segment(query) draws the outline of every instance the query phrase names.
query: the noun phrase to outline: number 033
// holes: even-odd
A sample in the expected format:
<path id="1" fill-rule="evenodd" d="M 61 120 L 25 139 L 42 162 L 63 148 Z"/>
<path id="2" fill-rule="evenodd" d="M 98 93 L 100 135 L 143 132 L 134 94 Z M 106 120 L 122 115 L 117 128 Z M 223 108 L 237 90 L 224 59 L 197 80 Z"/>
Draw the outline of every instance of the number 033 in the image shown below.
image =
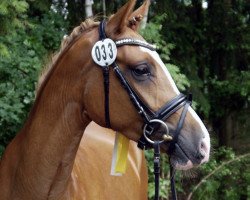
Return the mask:
<path id="1" fill-rule="evenodd" d="M 93 46 L 91 54 L 92 54 L 92 57 L 95 63 L 99 65 L 104 67 L 105 66 L 111 65 L 115 60 L 117 55 L 117 48 L 113 40 L 109 39 L 106 39 L 102 41 L 99 41 Z"/>

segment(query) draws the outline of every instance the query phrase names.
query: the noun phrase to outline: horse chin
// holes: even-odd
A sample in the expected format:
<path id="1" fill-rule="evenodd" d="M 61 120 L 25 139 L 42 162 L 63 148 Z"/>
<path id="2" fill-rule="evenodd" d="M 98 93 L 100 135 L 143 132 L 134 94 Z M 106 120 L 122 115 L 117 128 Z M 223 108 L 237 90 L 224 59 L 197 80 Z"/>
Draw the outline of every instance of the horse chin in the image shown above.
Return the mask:
<path id="1" fill-rule="evenodd" d="M 194 167 L 193 163 L 189 160 L 188 161 L 186 164 L 178 163 L 175 164 L 174 168 L 178 170 L 185 170 L 183 171 L 188 170 Z"/>
<path id="2" fill-rule="evenodd" d="M 172 166 L 177 170 L 188 170 L 194 167 L 195 167 L 195 166 L 192 161 L 191 161 L 186 153 L 186 151 L 185 153 L 181 147 L 177 144 L 175 149 L 172 155 L 170 155 L 170 161 Z"/>
<path id="3" fill-rule="evenodd" d="M 170 158 L 170 162 L 174 169 L 179 170 L 188 170 L 194 167 L 195 167 L 195 166 L 190 159 L 186 156 L 182 154 L 181 157 L 179 154 L 178 157 L 175 153 L 175 155 L 171 155 Z"/>

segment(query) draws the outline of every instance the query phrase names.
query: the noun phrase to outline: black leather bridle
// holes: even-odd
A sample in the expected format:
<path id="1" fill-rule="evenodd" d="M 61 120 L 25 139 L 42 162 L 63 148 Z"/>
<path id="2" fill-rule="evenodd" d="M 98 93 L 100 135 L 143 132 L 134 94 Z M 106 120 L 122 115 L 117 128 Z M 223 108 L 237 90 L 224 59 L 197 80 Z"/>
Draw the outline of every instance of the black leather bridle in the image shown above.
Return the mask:
<path id="1" fill-rule="evenodd" d="M 176 147 L 178 138 L 184 122 L 188 108 L 191 104 L 192 100 L 192 95 L 185 96 L 183 93 L 178 95 L 170 101 L 165 104 L 162 108 L 155 112 L 150 109 L 140 98 L 131 86 L 124 76 L 122 72 L 116 62 L 115 60 L 110 66 L 101 66 L 103 70 L 104 83 L 105 103 L 105 122 L 107 127 L 111 128 L 109 109 L 109 72 L 111 67 L 121 83 L 123 87 L 127 92 L 129 96 L 131 101 L 134 105 L 139 114 L 140 114 L 144 121 L 143 133 L 141 137 L 138 142 L 138 147 L 142 149 L 154 148 L 154 163 L 155 185 L 155 200 L 159 200 L 159 187 L 160 165 L 160 145 L 165 144 L 169 144 L 168 153 L 170 156 Z M 120 40 L 115 41 L 116 46 L 118 47 L 126 45 L 131 45 L 144 47 L 149 49 L 155 52 L 155 47 L 152 45 L 144 41 L 131 38 L 118 39 Z M 173 135 L 169 135 L 169 131 L 167 126 L 164 121 L 168 118 L 174 113 L 183 107 L 183 109 L 178 123 Z M 174 178 L 174 168 L 170 165 L 171 188 L 172 194 L 172 198 L 176 199 L 175 183 Z M 106 22 L 104 20 L 100 22 L 99 29 L 99 40 L 103 40 L 107 38 L 105 31 Z M 159 128 L 161 126 L 165 127 L 166 131 L 162 136 L 164 138 L 160 140 L 153 140 L 151 139 Z"/>

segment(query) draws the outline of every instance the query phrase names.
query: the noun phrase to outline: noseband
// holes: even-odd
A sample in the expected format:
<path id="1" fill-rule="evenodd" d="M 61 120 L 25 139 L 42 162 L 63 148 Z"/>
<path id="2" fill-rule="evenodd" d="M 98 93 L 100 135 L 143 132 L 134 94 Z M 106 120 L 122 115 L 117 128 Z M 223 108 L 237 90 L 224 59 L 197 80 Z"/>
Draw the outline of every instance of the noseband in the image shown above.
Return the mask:
<path id="1" fill-rule="evenodd" d="M 155 185 L 155 200 L 159 200 L 159 187 L 160 165 L 160 145 L 165 144 L 169 144 L 168 154 L 171 155 L 176 147 L 177 141 L 185 119 L 188 108 L 191 104 L 192 100 L 191 94 L 187 96 L 180 94 L 168 102 L 161 108 L 155 112 L 150 109 L 140 98 L 131 86 L 124 76 L 118 65 L 115 60 L 110 64 L 103 66 L 99 65 L 103 70 L 104 83 L 105 101 L 105 122 L 107 127 L 111 127 L 109 111 L 109 77 L 110 65 L 113 70 L 123 87 L 127 92 L 129 96 L 131 101 L 134 105 L 139 114 L 143 118 L 144 124 L 143 133 L 141 137 L 138 142 L 138 148 L 143 149 L 154 148 L 154 163 Z M 144 41 L 131 38 L 123 38 L 125 39 L 120 39 L 115 42 L 116 47 L 120 47 L 126 45 L 140 46 L 155 51 L 155 47 L 152 45 Z M 169 132 L 168 127 L 164 121 L 170 117 L 174 113 L 182 107 L 184 107 L 181 114 L 177 127 L 171 136 Z M 106 22 L 103 20 L 99 26 L 99 41 L 102 41 L 108 38 L 107 37 L 105 31 Z M 175 183 L 174 178 L 174 170 L 170 163 L 171 190 L 172 192 L 172 198 L 176 199 Z M 155 135 L 156 131 L 162 126 L 166 130 L 162 135 L 162 139 L 156 140 L 150 139 Z"/>

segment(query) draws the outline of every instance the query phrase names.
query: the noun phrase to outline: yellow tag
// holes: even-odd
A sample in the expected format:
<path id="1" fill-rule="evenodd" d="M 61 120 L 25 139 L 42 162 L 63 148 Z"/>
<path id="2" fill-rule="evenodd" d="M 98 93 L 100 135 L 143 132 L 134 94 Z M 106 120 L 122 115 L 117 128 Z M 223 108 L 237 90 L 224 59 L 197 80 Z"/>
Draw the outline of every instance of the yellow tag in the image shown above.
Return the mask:
<path id="1" fill-rule="evenodd" d="M 113 151 L 112 162 L 111 171 L 111 175 L 116 176 L 120 176 L 125 173 L 127 166 L 127 161 L 129 145 L 129 139 L 122 134 L 117 132 L 115 138 L 115 143 Z"/>

